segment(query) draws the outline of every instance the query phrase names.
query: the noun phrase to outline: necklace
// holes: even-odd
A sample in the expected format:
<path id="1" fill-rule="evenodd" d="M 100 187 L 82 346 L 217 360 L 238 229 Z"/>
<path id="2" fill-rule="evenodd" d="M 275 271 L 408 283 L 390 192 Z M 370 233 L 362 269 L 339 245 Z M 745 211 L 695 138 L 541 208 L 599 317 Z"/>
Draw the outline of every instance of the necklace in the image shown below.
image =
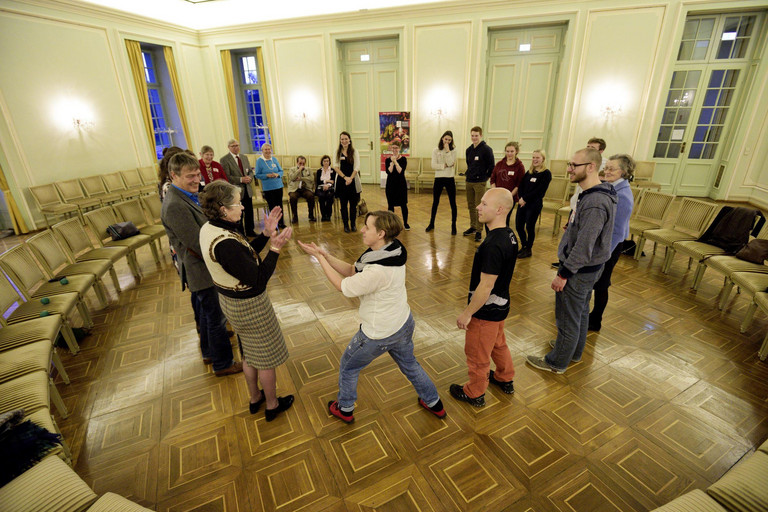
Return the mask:
<path id="1" fill-rule="evenodd" d="M 275 168 L 275 164 L 273 163 L 271 157 L 269 160 L 265 159 L 264 160 L 269 170 L 273 170 Z"/>
<path id="2" fill-rule="evenodd" d="M 212 169 L 211 165 L 207 164 L 206 163 L 206 168 L 205 168 L 209 183 L 213 181 L 213 176 Z"/>

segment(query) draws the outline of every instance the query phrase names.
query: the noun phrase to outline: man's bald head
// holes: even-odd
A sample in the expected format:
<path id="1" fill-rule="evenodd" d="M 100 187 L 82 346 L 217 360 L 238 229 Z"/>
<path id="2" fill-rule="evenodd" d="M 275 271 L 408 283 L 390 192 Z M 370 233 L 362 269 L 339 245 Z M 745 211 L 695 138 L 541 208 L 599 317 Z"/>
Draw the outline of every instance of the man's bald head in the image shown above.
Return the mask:
<path id="1" fill-rule="evenodd" d="M 514 206 L 514 198 L 511 192 L 505 188 L 496 187 L 488 190 L 486 196 L 489 203 L 494 209 L 500 207 L 503 209 L 505 214 L 512 210 Z"/>

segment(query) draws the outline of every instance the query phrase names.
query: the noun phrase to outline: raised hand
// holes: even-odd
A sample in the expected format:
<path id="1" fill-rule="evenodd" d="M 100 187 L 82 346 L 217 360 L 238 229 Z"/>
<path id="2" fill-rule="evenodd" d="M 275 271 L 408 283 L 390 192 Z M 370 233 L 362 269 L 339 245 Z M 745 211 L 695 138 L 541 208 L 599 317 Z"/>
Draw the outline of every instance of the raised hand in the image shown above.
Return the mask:
<path id="1" fill-rule="evenodd" d="M 264 223 L 264 230 L 263 234 L 270 237 L 273 235 L 277 227 L 279 221 L 282 217 L 282 210 L 280 206 L 275 206 L 269 213 Z"/>
<path id="2" fill-rule="evenodd" d="M 323 249 L 316 245 L 314 242 L 306 243 L 297 240 L 298 245 L 308 254 L 315 257 L 321 256 L 327 256 L 327 252 Z"/>
<path id="3" fill-rule="evenodd" d="M 270 238 L 270 242 L 271 246 L 277 249 L 281 249 L 286 242 L 291 239 L 292 233 L 292 228 L 288 227 L 278 234 L 277 232 L 273 232 Z"/>

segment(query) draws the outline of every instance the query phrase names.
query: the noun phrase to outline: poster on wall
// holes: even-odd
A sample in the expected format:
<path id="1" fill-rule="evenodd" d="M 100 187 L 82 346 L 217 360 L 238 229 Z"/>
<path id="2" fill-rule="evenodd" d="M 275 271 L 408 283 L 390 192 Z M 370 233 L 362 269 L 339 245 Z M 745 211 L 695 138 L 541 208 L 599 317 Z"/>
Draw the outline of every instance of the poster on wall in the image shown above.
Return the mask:
<path id="1" fill-rule="evenodd" d="M 389 112 L 379 112 L 380 141 L 381 168 L 381 186 L 384 187 L 386 180 L 386 174 L 384 170 L 384 161 L 391 155 L 390 146 L 393 142 L 398 142 L 401 146 L 400 153 L 405 156 L 410 156 L 410 112 L 400 111 L 393 111 Z"/>

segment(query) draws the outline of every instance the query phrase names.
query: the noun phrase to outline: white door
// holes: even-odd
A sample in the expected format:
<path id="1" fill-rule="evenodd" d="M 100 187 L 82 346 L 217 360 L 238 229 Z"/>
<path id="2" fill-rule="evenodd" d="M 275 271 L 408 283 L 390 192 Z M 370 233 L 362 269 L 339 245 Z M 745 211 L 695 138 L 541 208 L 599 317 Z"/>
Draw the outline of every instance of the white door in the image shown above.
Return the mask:
<path id="1" fill-rule="evenodd" d="M 714 16 L 694 16 L 687 19 L 678 54 L 678 62 L 673 73 L 663 110 L 653 156 L 656 163 L 654 180 L 679 195 L 707 197 L 718 184 L 717 171 L 721 164 L 723 151 L 729 130 L 736 117 L 732 111 L 736 108 L 740 92 L 744 90 L 749 67 L 749 57 L 760 16 L 752 13 Z"/>
<path id="2" fill-rule="evenodd" d="M 398 39 L 384 39 L 382 40 L 345 42 L 340 44 L 345 99 L 344 103 L 345 125 L 360 156 L 360 170 L 361 180 L 365 183 L 379 183 L 380 160 L 378 118 L 378 112 L 401 109 L 402 87 L 398 75 Z"/>
<path id="3" fill-rule="evenodd" d="M 552 108 L 564 28 L 559 26 L 531 29 L 515 29 L 492 31 L 489 35 L 489 42 L 484 134 L 485 141 L 492 147 L 497 158 L 501 158 L 507 141 L 517 140 L 521 145 L 521 159 L 528 159 L 534 150 L 546 147 L 549 140 Z"/>

